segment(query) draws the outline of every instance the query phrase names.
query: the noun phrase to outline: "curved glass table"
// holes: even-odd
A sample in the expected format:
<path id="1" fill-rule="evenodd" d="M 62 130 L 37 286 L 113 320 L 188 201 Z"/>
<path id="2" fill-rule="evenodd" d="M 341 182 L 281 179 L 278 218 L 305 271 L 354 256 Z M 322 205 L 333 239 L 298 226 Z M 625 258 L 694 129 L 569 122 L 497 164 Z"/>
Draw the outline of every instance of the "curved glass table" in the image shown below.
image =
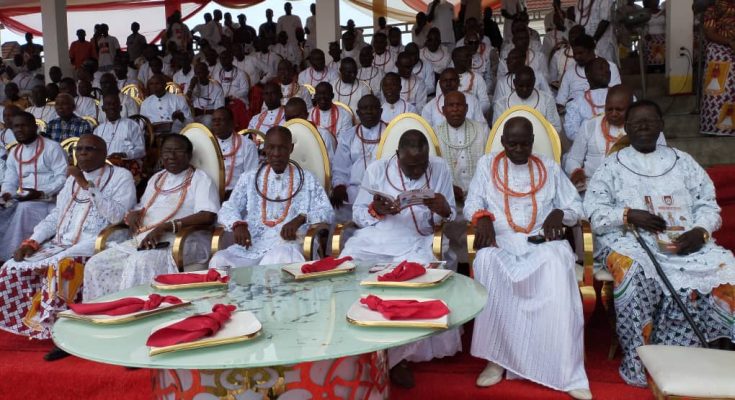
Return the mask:
<path id="1" fill-rule="evenodd" d="M 297 281 L 281 270 L 281 265 L 235 268 L 230 271 L 231 281 L 227 289 L 201 289 L 161 291 L 147 285 L 138 286 L 118 293 L 113 297 L 146 295 L 150 293 L 165 293 L 193 301 L 193 305 L 129 323 L 117 325 L 95 325 L 81 321 L 62 318 L 53 326 L 53 340 L 60 348 L 79 357 L 104 363 L 153 369 L 156 398 L 190 398 L 197 392 L 236 398 L 247 393 L 260 393 L 272 398 L 284 393 L 304 392 L 304 398 L 387 398 L 388 388 L 386 349 L 419 340 L 444 331 L 430 329 L 361 327 L 347 323 L 346 311 L 362 295 L 406 296 L 443 299 L 450 307 L 449 328 L 457 327 L 473 318 L 486 304 L 487 292 L 481 285 L 471 279 L 456 273 L 438 286 L 416 289 L 366 287 L 359 284 L 369 273 L 370 264 L 359 263 L 354 273 L 309 280 Z M 145 342 L 153 327 L 198 312 L 209 312 L 216 303 L 228 303 L 254 313 L 263 326 L 261 334 L 253 340 L 213 347 L 150 356 Z"/>

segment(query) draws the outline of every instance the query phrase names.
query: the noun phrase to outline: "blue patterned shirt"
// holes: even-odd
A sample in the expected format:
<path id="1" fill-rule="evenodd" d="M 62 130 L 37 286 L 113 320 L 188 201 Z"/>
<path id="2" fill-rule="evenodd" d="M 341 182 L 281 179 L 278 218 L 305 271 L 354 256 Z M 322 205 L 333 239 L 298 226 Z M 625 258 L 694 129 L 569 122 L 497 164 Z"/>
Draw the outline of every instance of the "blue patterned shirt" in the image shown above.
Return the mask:
<path id="1" fill-rule="evenodd" d="M 93 130 L 89 123 L 83 119 L 75 115 L 67 122 L 59 118 L 53 119 L 48 124 L 45 136 L 59 143 L 68 138 L 74 137 L 78 137 L 84 134 L 92 134 Z"/>

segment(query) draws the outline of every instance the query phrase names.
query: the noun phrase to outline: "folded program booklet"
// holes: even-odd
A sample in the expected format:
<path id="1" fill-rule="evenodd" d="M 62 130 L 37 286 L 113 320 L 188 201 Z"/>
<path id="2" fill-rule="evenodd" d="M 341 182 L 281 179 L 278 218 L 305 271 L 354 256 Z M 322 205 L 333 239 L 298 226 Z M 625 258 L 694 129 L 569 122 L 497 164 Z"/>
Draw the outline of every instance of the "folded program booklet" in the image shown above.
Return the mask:
<path id="1" fill-rule="evenodd" d="M 403 209 L 407 207 L 418 205 L 422 205 L 424 200 L 434 198 L 435 195 L 433 191 L 428 189 L 421 189 L 409 190 L 399 193 L 398 196 L 394 196 L 372 189 L 363 186 L 362 189 L 371 194 L 376 195 L 395 202 L 398 204 L 400 209 Z"/>

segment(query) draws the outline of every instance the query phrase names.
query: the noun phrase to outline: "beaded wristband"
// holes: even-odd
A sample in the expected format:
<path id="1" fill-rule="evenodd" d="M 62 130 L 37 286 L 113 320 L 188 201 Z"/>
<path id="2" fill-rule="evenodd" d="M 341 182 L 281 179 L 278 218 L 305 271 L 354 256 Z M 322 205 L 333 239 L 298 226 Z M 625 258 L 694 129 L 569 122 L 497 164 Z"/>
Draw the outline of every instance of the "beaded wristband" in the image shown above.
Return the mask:
<path id="1" fill-rule="evenodd" d="M 490 218 L 491 222 L 495 222 L 495 215 L 490 212 L 486 210 L 479 210 L 474 213 L 472 217 L 471 224 L 472 226 L 476 226 L 480 218 L 482 218 L 486 217 Z"/>
<path id="2" fill-rule="evenodd" d="M 628 214 L 630 210 L 630 208 L 629 207 L 625 207 L 623 213 L 623 225 L 629 225 L 628 220 Z"/>
<path id="3" fill-rule="evenodd" d="M 37 251 L 40 249 L 40 246 L 38 242 L 32 239 L 27 239 L 23 241 L 22 241 L 21 245 L 24 246 L 29 246 L 32 250 Z"/>
<path id="4" fill-rule="evenodd" d="M 374 202 L 371 202 L 368 208 L 368 211 L 371 216 L 379 220 L 381 220 L 385 218 L 385 216 L 380 214 L 375 210 L 374 206 Z"/>

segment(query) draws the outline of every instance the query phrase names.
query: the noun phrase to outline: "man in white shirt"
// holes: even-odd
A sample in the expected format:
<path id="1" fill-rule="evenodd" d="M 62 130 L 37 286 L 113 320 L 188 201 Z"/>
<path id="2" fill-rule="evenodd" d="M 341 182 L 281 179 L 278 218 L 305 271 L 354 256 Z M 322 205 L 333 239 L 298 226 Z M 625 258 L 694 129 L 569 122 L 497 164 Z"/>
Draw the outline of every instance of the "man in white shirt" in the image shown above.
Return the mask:
<path id="1" fill-rule="evenodd" d="M 383 70 L 373 65 L 373 47 L 369 45 L 363 47 L 360 51 L 359 59 L 360 67 L 358 71 L 358 79 L 368 84 L 373 94 L 379 95 L 381 88 L 382 80 L 385 74 Z"/>
<path id="2" fill-rule="evenodd" d="M 530 67 L 534 70 L 536 77 L 540 76 L 543 80 L 548 82 L 548 63 L 546 58 L 541 51 L 531 49 L 529 39 L 528 30 L 519 30 L 513 37 L 513 44 L 512 49 L 519 49 L 526 55 L 523 64 Z M 498 76 L 502 76 L 506 75 L 508 71 L 507 62 L 501 59 L 498 68 Z"/>
<path id="3" fill-rule="evenodd" d="M 209 126 L 211 123 L 211 116 L 215 110 L 224 106 L 224 93 L 221 86 L 216 81 L 210 80 L 209 69 L 207 64 L 199 62 L 194 68 L 195 75 L 190 83 L 186 94 L 192 104 L 194 115 L 194 120 Z"/>
<path id="4" fill-rule="evenodd" d="M 357 65 L 354 59 L 350 58 L 345 58 L 340 64 L 340 70 L 339 77 L 334 84 L 335 100 L 348 105 L 354 112 L 360 99 L 371 92 L 369 86 L 365 83 L 357 80 Z"/>
<path id="5" fill-rule="evenodd" d="M 497 66 L 493 67 L 491 59 L 491 53 L 495 50 L 489 43 L 486 43 L 480 39 L 480 34 L 474 31 L 468 31 L 468 32 L 463 39 L 463 45 L 469 48 L 472 55 L 471 64 L 471 70 L 483 79 L 488 89 L 493 87 L 495 75 L 494 71 L 498 69 Z M 483 35 L 482 38 L 487 39 Z"/>
<path id="6" fill-rule="evenodd" d="M 449 51 L 455 47 L 455 35 L 453 26 L 454 12 L 454 5 L 446 0 L 434 0 L 428 4 L 426 13 L 427 17 L 427 21 L 440 30 L 441 36 L 442 44 L 446 46 Z"/>
<path id="7" fill-rule="evenodd" d="M 288 100 L 293 97 L 298 97 L 304 99 L 309 105 L 313 98 L 306 88 L 297 81 L 297 74 L 293 65 L 287 60 L 281 60 L 278 65 L 277 76 L 280 85 L 282 96 L 281 104 L 285 105 Z"/>
<path id="8" fill-rule="evenodd" d="M 0 259 L 9 260 L 22 241 L 30 236 L 34 227 L 50 212 L 54 205 L 53 200 L 62 187 L 66 179 L 67 159 L 66 154 L 57 142 L 38 135 L 36 122 L 32 114 L 20 111 L 12 120 L 14 134 L 18 144 L 9 152 L 0 196 L 7 205 L 0 212 Z"/>
<path id="9" fill-rule="evenodd" d="M 381 87 L 382 88 L 381 92 L 383 99 L 381 120 L 389 124 L 396 116 L 406 113 L 416 113 L 417 111 L 416 107 L 412 104 L 403 99 L 401 95 L 402 91 L 402 79 L 397 73 L 389 72 L 384 76 Z"/>
<path id="10" fill-rule="evenodd" d="M 172 78 L 174 83 L 178 85 L 183 94 L 188 91 L 189 85 L 191 81 L 194 76 L 194 69 L 191 61 L 191 57 L 185 53 L 180 53 L 175 56 L 174 61 L 178 69 L 174 74 Z"/>
<path id="11" fill-rule="evenodd" d="M 421 110 L 421 116 L 432 126 L 437 126 L 444 122 L 446 117 L 443 110 L 445 102 L 445 97 L 448 93 L 459 90 L 459 76 L 454 68 L 451 67 L 444 70 L 439 77 L 439 86 L 442 92 L 427 103 L 425 107 Z M 464 93 L 465 99 L 467 106 L 467 112 L 466 117 L 471 120 L 484 122 L 485 120 L 477 99 L 474 95 L 468 93 Z"/>
<path id="12" fill-rule="evenodd" d="M 325 56 L 323 51 L 319 49 L 315 49 L 310 52 L 309 59 L 310 66 L 301 72 L 298 79 L 300 84 L 307 84 L 315 87 L 322 82 L 333 82 L 336 77 L 333 71 L 326 67 L 325 60 Z"/>
<path id="13" fill-rule="evenodd" d="M 569 140 L 574 141 L 576 137 L 580 127 L 585 121 L 598 115 L 604 113 L 605 104 L 611 75 L 608 61 L 601 57 L 599 57 L 585 65 L 585 74 L 589 83 L 589 89 L 584 91 L 582 95 L 575 98 L 567 104 L 564 124 L 565 130 L 565 134 Z"/>
<path id="14" fill-rule="evenodd" d="M 396 55 L 388 49 L 388 39 L 386 35 L 382 33 L 376 33 L 373 37 L 373 66 L 374 66 L 380 69 L 385 73 L 393 71 L 395 67 Z"/>
<path id="15" fill-rule="evenodd" d="M 451 51 L 441 43 L 441 34 L 438 28 L 434 27 L 428 30 L 425 46 L 420 50 L 420 57 L 423 62 L 430 64 L 435 74 L 441 74 L 449 65 L 451 61 Z"/>
<path id="16" fill-rule="evenodd" d="M 535 89 L 535 74 L 533 69 L 528 66 L 522 66 L 516 73 L 513 79 L 514 90 L 507 96 L 495 100 L 493 111 L 493 125 L 502 114 L 507 110 L 515 106 L 522 105 L 532 108 L 538 111 L 549 121 L 559 134 L 561 134 L 562 126 L 554 98 L 549 93 Z"/>
<path id="17" fill-rule="evenodd" d="M 307 17 L 305 22 L 304 31 L 306 35 L 306 43 L 311 49 L 316 48 L 316 21 L 315 17 L 316 11 L 316 4 L 312 3 L 310 6 L 310 11 L 311 15 Z"/>
<path id="18" fill-rule="evenodd" d="M 75 114 L 80 117 L 89 116 L 98 120 L 99 114 L 99 110 L 94 98 L 78 95 L 76 83 L 73 78 L 67 77 L 62 79 L 59 85 L 59 92 L 68 94 L 73 97 L 75 108 Z"/>
<path id="19" fill-rule="evenodd" d="M 360 99 L 356 112 L 360 121 L 357 125 L 345 131 L 340 137 L 333 164 L 333 176 L 332 180 L 333 190 L 330 199 L 335 209 L 338 223 L 352 220 L 352 205 L 356 198 L 362 181 L 365 169 L 375 158 L 375 154 L 383 132 L 387 126 L 381 119 L 382 110 L 379 99 L 371 93 Z"/>
<path id="20" fill-rule="evenodd" d="M 617 63 L 617 45 L 615 36 L 613 32 L 614 28 L 611 23 L 614 1 L 608 0 L 601 0 L 591 1 L 579 0 L 575 9 L 575 22 L 579 25 L 584 26 L 586 34 L 592 36 L 596 43 L 596 51 L 598 55 L 613 63 Z"/>
<path id="21" fill-rule="evenodd" d="M 223 107 L 216 110 L 212 117 L 211 131 L 217 137 L 218 143 L 224 159 L 225 177 L 225 199 L 228 198 L 230 193 L 237 183 L 241 175 L 257 168 L 259 162 L 258 153 L 255 143 L 247 137 L 234 132 L 234 121 L 232 112 L 227 108 Z"/>
<path id="22" fill-rule="evenodd" d="M 524 60 L 526 59 L 526 55 L 522 49 L 518 48 L 510 51 L 506 60 L 508 71 L 504 75 L 499 75 L 496 85 L 494 98 L 499 99 L 509 96 L 514 89 L 514 80 L 515 74 L 520 68 L 524 66 Z M 537 75 L 535 81 L 535 88 L 539 91 L 551 94 L 551 90 L 543 76 L 544 75 Z"/>
<path id="23" fill-rule="evenodd" d="M 39 58 L 33 57 L 27 61 L 27 70 L 21 70 L 13 77 L 12 82 L 16 83 L 18 87 L 20 96 L 24 96 L 29 95 L 35 86 L 43 84 L 43 80 L 39 78 L 36 71 L 40 66 L 38 59 Z"/>
<path id="24" fill-rule="evenodd" d="M 413 66 L 412 74 L 422 82 L 427 92 L 427 96 L 431 96 L 435 93 L 436 77 L 432 65 L 423 61 L 420 57 L 420 51 L 418 47 L 415 43 L 410 43 L 405 46 L 404 52 L 409 55 Z"/>
<path id="25" fill-rule="evenodd" d="M 354 31 L 349 30 L 342 33 L 342 43 L 341 58 L 345 58 L 350 57 L 357 61 L 359 57 L 361 50 L 364 46 L 356 44 L 356 37 Z"/>
<path id="26" fill-rule="evenodd" d="M 412 61 L 412 57 L 406 52 L 402 52 L 398 56 L 396 63 L 396 67 L 401 80 L 401 98 L 414 106 L 417 110 L 423 108 L 427 100 L 427 90 L 423 81 L 413 74 L 414 65 Z"/>
<path id="27" fill-rule="evenodd" d="M 468 94 L 472 94 L 478 99 L 482 113 L 485 115 L 490 111 L 491 105 L 488 95 L 487 86 L 482 76 L 479 75 L 471 70 L 472 54 L 474 53 L 470 47 L 456 47 L 452 52 L 452 60 L 454 67 L 460 78 L 460 82 L 459 91 Z"/>
<path id="28" fill-rule="evenodd" d="M 103 111 L 106 116 L 106 121 L 97 126 L 94 131 L 95 135 L 104 139 L 108 153 L 109 158 L 117 159 L 117 161 L 128 160 L 141 160 L 145 155 L 145 139 L 143 131 L 138 123 L 121 115 L 122 108 L 118 95 L 113 92 L 104 96 L 104 100 Z"/>
<path id="29" fill-rule="evenodd" d="M 511 26 L 513 21 L 517 19 L 519 14 L 526 12 L 525 0 L 501 0 L 501 14 L 505 19 L 503 25 L 503 35 L 504 41 L 510 42 L 512 38 L 512 33 Z"/>
<path id="30" fill-rule="evenodd" d="M 246 107 L 249 103 L 248 95 L 251 85 L 248 75 L 233 64 L 234 58 L 231 51 L 226 50 L 219 54 L 220 63 L 212 69 L 211 77 L 220 84 L 224 93 L 225 102 L 231 101 L 236 99 L 242 102 Z"/>
<path id="31" fill-rule="evenodd" d="M 288 35 L 288 43 L 297 43 L 296 34 L 297 29 L 303 29 L 301 19 L 297 16 L 292 14 L 292 6 L 290 2 L 285 2 L 284 7 L 285 15 L 278 18 L 277 23 L 277 32 L 285 31 Z"/>
<path id="32" fill-rule="evenodd" d="M 151 93 L 142 103 L 140 109 L 141 114 L 149 119 L 158 133 L 178 133 L 185 125 L 193 120 L 190 107 L 183 95 L 177 95 L 167 92 L 165 86 L 166 82 L 162 75 L 154 75 L 148 82 L 148 92 Z"/>
<path id="33" fill-rule="evenodd" d="M 411 30 L 412 42 L 416 44 L 420 48 L 424 47 L 428 32 L 429 28 L 426 17 L 426 13 L 420 12 L 416 14 L 416 22 Z"/>
<path id="34" fill-rule="evenodd" d="M 98 50 L 98 60 L 99 70 L 103 72 L 111 70 L 113 66 L 115 57 L 120 50 L 121 47 L 117 38 L 108 34 L 109 30 L 108 24 L 100 24 L 100 35 L 96 41 L 96 46 Z"/>
<path id="35" fill-rule="evenodd" d="M 265 109 L 258 114 L 252 117 L 248 125 L 248 129 L 254 129 L 263 132 L 265 132 L 274 126 L 280 125 L 285 122 L 284 109 L 282 105 L 282 92 L 279 84 L 274 82 L 267 82 L 264 86 L 262 95 L 265 107 Z"/>
<path id="36" fill-rule="evenodd" d="M 567 103 L 580 96 L 590 87 L 586 77 L 585 66 L 597 57 L 595 54 L 595 42 L 593 38 L 585 34 L 578 37 L 572 44 L 575 62 L 567 66 L 568 70 L 564 74 L 556 98 L 556 103 L 562 107 L 565 107 Z M 616 85 L 621 83 L 619 68 L 609 60 L 608 61 L 610 72 L 610 85 Z"/>
<path id="37" fill-rule="evenodd" d="M 317 130 L 325 145 L 329 162 L 331 167 L 332 162 L 337 145 L 336 140 L 329 131 L 315 124 L 309 120 L 309 114 L 306 102 L 300 98 L 293 98 L 288 101 L 284 107 L 285 121 L 289 121 L 295 119 L 302 119 L 311 123 Z"/>
<path id="38" fill-rule="evenodd" d="M 43 84 L 33 87 L 30 98 L 33 105 L 24 110 L 33 114 L 35 118 L 45 121 L 47 123 L 58 117 L 56 112 L 54 106 L 47 104 L 48 100 L 46 87 Z"/>
<path id="39" fill-rule="evenodd" d="M 271 51 L 276 54 L 282 59 L 286 59 L 294 64 L 298 65 L 301 63 L 303 56 L 302 50 L 301 49 L 296 42 L 290 42 L 288 39 L 288 34 L 283 31 L 279 32 L 277 39 L 279 41 L 271 47 Z"/>
<path id="40" fill-rule="evenodd" d="M 333 151 L 335 151 L 339 136 L 346 130 L 353 126 L 352 116 L 348 111 L 343 108 L 333 104 L 334 94 L 331 84 L 327 82 L 321 82 L 316 87 L 316 91 L 313 100 L 314 107 L 309 111 L 309 120 L 317 126 L 324 129 L 330 133 L 333 139 Z"/>
<path id="41" fill-rule="evenodd" d="M 120 92 L 117 85 L 115 77 L 112 73 L 104 73 L 100 80 L 100 88 L 103 96 L 101 99 L 100 108 L 103 112 L 100 113 L 99 122 L 103 122 L 107 120 L 104 110 L 105 103 L 104 98 L 109 94 L 118 96 L 119 101 L 122 107 L 121 116 L 126 118 L 139 113 L 139 107 L 137 102 L 131 97 Z"/>
<path id="42" fill-rule="evenodd" d="M 250 56 L 254 56 L 259 61 L 260 65 L 265 67 L 264 74 L 259 82 L 264 83 L 268 80 L 276 76 L 277 65 L 281 58 L 269 49 L 268 42 L 262 38 L 258 38 L 254 41 L 254 45 L 257 51 Z"/>
<path id="43" fill-rule="evenodd" d="M 396 27 L 397 26 L 392 26 L 388 32 L 388 43 L 389 45 L 388 50 L 395 56 L 404 51 L 404 46 L 402 43 L 402 34 L 400 28 Z"/>

